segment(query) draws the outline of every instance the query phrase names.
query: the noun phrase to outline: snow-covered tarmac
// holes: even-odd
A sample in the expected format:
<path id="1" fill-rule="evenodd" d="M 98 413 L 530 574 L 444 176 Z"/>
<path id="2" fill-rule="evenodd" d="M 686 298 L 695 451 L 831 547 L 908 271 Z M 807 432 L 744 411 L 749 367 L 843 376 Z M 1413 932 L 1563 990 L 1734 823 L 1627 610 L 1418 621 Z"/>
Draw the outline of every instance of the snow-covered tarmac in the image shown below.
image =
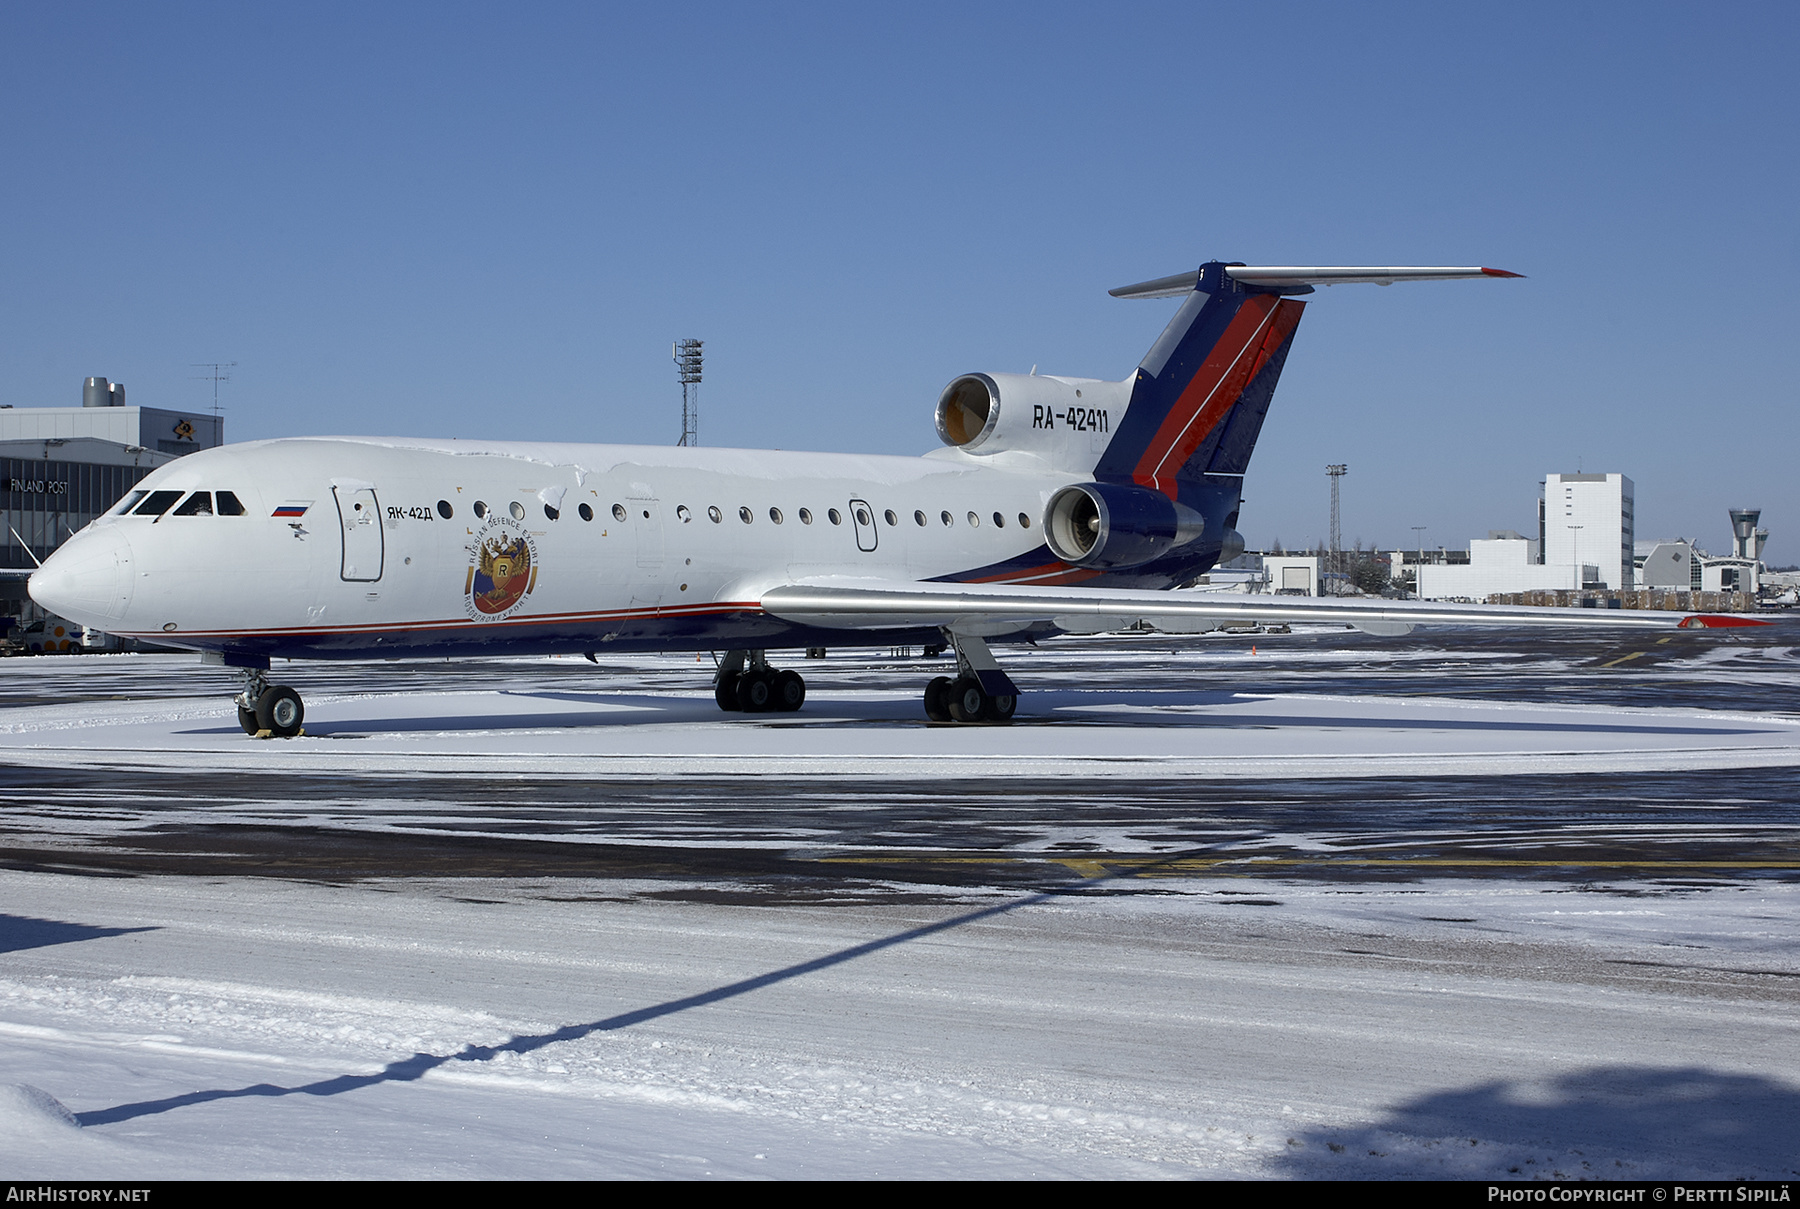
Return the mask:
<path id="1" fill-rule="evenodd" d="M 460 773 L 496 770 L 567 776 L 819 776 L 927 780 L 945 776 L 1298 777 L 1680 770 L 1800 766 L 1800 717 L 1764 712 L 1576 705 L 1434 697 L 1197 689 L 1140 691 L 1123 685 L 1042 689 L 1029 694 L 1015 724 L 1004 727 L 927 726 L 916 703 L 917 687 L 814 688 L 801 715 L 722 715 L 705 691 L 635 692 L 535 684 L 513 688 L 308 695 L 305 734 L 293 740 L 247 744 L 226 696 L 15 707 L 0 717 L 0 760 L 21 764 L 281 772 Z M 690 661 L 666 659 L 659 666 L 701 680 Z"/>
<path id="2" fill-rule="evenodd" d="M 175 658 L 18 661 L 0 726 L 0 772 L 11 779 L 0 863 L 0 1175 L 19 1177 L 1167 1176 L 1789 1177 L 1800 1173 L 1800 890 L 1789 802 L 1800 746 L 1791 648 L 1709 648 L 1627 681 L 1477 642 L 1430 649 L 1353 639 L 1175 650 L 1146 667 L 1142 647 L 1102 642 L 1021 654 L 1030 716 L 1010 729 L 924 726 L 910 664 L 820 672 L 801 716 L 723 717 L 683 660 L 644 660 L 633 680 L 558 661 L 453 669 L 332 671 L 307 682 L 307 738 L 257 743 L 236 730 L 218 677 Z M 508 785 L 594 779 L 740 785 L 777 799 L 786 785 L 845 785 L 833 810 L 731 822 L 706 839 L 704 800 L 682 805 L 682 844 L 805 848 L 817 868 L 875 844 L 954 844 L 954 802 L 914 835 L 890 819 L 861 835 L 850 825 L 867 782 L 930 787 L 949 775 L 982 803 L 1058 799 L 1054 830 L 1006 841 L 1059 859 L 1063 881 L 919 886 L 861 881 L 855 894 L 757 898 L 734 876 L 343 876 L 108 873 L 107 856 L 156 839 L 171 860 L 258 828 L 262 852 L 377 831 L 343 795 L 387 784 L 370 814 L 418 816 L 422 835 L 545 833 L 607 816 L 604 802 L 509 810 Z M 1766 804 L 1735 827 L 1725 798 L 1580 809 L 1587 841 L 1681 843 L 1728 832 L 1732 862 L 1686 861 L 1626 879 L 1604 869 L 1441 878 L 1431 863 L 1377 881 L 1247 870 L 1196 859 L 1176 801 L 1132 820 L 1133 785 L 1241 781 L 1293 801 L 1275 821 L 1285 851 L 1338 850 L 1301 787 L 1331 779 L 1478 778 L 1557 810 L 1546 786 L 1628 785 L 1754 785 Z M 673 843 L 606 820 L 593 825 L 609 843 Z M 1102 795 L 1111 804 L 1103 834 L 1070 827 Z M 157 790 L 198 776 L 208 788 L 188 806 Z M 1157 869 L 1103 857 L 1125 851 L 1184 856 Z M 1355 790 L 1332 790 L 1335 819 L 1355 810 Z"/>

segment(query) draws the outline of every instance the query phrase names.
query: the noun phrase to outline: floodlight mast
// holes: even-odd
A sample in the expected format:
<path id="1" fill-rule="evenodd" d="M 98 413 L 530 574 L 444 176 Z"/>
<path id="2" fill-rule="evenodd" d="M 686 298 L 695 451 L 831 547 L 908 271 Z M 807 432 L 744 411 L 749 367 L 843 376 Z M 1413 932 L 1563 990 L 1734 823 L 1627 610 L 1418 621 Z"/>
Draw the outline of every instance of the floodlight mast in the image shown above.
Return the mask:
<path id="1" fill-rule="evenodd" d="M 703 341 L 696 339 L 683 339 L 674 343 L 672 351 L 682 389 L 683 398 L 682 431 L 678 446 L 697 447 L 698 405 L 698 387 L 702 379 L 703 361 Z"/>
<path id="2" fill-rule="evenodd" d="M 1331 575 L 1340 575 L 1343 571 L 1339 499 L 1341 478 L 1347 473 L 1347 464 L 1329 464 L 1326 469 L 1330 480 L 1329 564 L 1328 571 Z M 1333 584 L 1335 588 L 1341 588 L 1341 582 Z"/>

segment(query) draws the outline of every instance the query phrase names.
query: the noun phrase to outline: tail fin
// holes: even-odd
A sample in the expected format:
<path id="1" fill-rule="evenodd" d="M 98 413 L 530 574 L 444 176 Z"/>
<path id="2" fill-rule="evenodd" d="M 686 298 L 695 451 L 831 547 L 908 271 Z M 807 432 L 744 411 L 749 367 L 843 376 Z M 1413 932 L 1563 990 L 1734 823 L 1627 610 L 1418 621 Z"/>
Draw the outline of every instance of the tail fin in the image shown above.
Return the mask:
<path id="1" fill-rule="evenodd" d="M 1171 297 L 1186 294 L 1186 301 L 1139 367 L 1125 414 L 1096 469 L 1096 478 L 1133 482 L 1176 497 L 1178 483 L 1213 475 L 1243 475 L 1305 305 L 1282 295 L 1311 293 L 1316 285 L 1520 277 L 1508 271 L 1478 267 L 1255 267 L 1213 261 L 1192 272 L 1110 291 L 1117 297 Z"/>
<path id="2" fill-rule="evenodd" d="M 1120 296 L 1167 296 L 1193 282 L 1183 305 L 1141 363 L 1134 382 L 1129 405 L 1094 473 L 1102 480 L 1127 481 L 1176 497 L 1178 480 L 1212 474 L 1243 475 L 1306 303 L 1280 296 L 1284 293 L 1312 292 L 1307 284 L 1263 285 L 1235 280 L 1223 262 L 1208 262 L 1194 275 L 1183 275 L 1113 292 Z"/>

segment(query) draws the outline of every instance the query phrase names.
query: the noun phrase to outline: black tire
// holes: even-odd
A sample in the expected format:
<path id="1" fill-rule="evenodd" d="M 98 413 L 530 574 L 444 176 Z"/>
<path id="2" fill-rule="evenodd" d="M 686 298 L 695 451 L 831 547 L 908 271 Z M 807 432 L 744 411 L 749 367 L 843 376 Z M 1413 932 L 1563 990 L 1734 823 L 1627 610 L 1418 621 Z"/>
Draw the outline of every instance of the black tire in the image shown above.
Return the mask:
<path id="1" fill-rule="evenodd" d="M 965 724 L 981 722 L 986 719 L 990 699 L 976 678 L 964 675 L 953 682 L 947 695 L 949 713 L 954 721 Z"/>
<path id="2" fill-rule="evenodd" d="M 747 672 L 740 675 L 735 689 L 739 708 L 746 712 L 763 712 L 770 709 L 773 696 L 771 678 L 759 672 Z"/>
<path id="3" fill-rule="evenodd" d="M 715 688 L 715 699 L 720 709 L 729 712 L 738 712 L 742 707 L 738 704 L 737 691 L 740 674 L 736 672 L 721 673 Z"/>
<path id="4" fill-rule="evenodd" d="M 952 721 L 948 703 L 948 695 L 953 682 L 949 677 L 939 676 L 930 681 L 924 690 L 924 708 L 929 720 L 934 722 L 945 723 Z"/>
<path id="5" fill-rule="evenodd" d="M 287 738 L 296 736 L 302 728 L 304 713 L 303 704 L 298 693 L 288 686 L 272 686 L 258 700 L 255 712 L 260 729 L 269 731 L 273 737 Z"/>
<path id="6" fill-rule="evenodd" d="M 806 689 L 803 678 L 797 673 L 791 670 L 782 670 L 774 675 L 772 687 L 771 708 L 784 712 L 793 712 L 800 709 L 805 699 Z"/>
<path id="7" fill-rule="evenodd" d="M 261 728 L 255 710 L 247 708 L 240 703 L 236 705 L 237 718 L 241 727 L 245 733 L 252 736 L 256 735 Z"/>
<path id="8" fill-rule="evenodd" d="M 1001 723 L 1009 723 L 1015 714 L 1017 703 L 1016 695 L 989 695 L 984 711 L 985 720 Z"/>

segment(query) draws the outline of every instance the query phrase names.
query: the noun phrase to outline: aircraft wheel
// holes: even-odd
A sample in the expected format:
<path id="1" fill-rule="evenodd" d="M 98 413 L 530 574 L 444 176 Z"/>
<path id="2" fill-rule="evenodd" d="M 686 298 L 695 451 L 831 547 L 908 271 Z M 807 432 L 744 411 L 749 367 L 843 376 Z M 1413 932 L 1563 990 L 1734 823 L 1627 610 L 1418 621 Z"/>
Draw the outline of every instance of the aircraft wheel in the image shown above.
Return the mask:
<path id="1" fill-rule="evenodd" d="M 737 691 L 741 673 L 732 672 L 721 675 L 715 688 L 715 699 L 720 709 L 729 712 L 736 712 L 743 708 L 738 702 Z"/>
<path id="2" fill-rule="evenodd" d="M 304 713 L 301 698 L 295 690 L 286 686 L 272 686 L 258 700 L 255 713 L 259 728 L 270 731 L 274 737 L 284 738 L 293 737 L 299 733 L 302 727 Z"/>
<path id="3" fill-rule="evenodd" d="M 747 672 L 740 675 L 737 682 L 736 693 L 739 708 L 746 712 L 763 712 L 771 707 L 772 689 L 770 678 L 760 672 Z"/>
<path id="4" fill-rule="evenodd" d="M 953 682 L 950 677 L 940 676 L 931 680 L 927 685 L 924 692 L 924 708 L 929 720 L 941 723 L 952 721 L 948 701 L 948 695 Z"/>
<path id="5" fill-rule="evenodd" d="M 949 714 L 958 723 L 974 723 L 985 720 L 989 699 L 978 680 L 971 676 L 961 676 L 953 682 L 947 694 Z"/>
<path id="6" fill-rule="evenodd" d="M 805 699 L 806 690 L 803 678 L 797 673 L 790 670 L 782 670 L 774 675 L 772 687 L 771 708 L 784 712 L 792 712 L 800 709 Z"/>
<path id="7" fill-rule="evenodd" d="M 245 707 L 240 700 L 236 706 L 237 718 L 241 727 L 246 734 L 254 736 L 261 728 L 257 718 L 256 711 Z"/>
<path id="8" fill-rule="evenodd" d="M 984 715 L 987 720 L 1006 724 L 1011 721 L 1016 710 L 1017 698 L 1013 695 L 994 695 L 988 697 Z"/>

